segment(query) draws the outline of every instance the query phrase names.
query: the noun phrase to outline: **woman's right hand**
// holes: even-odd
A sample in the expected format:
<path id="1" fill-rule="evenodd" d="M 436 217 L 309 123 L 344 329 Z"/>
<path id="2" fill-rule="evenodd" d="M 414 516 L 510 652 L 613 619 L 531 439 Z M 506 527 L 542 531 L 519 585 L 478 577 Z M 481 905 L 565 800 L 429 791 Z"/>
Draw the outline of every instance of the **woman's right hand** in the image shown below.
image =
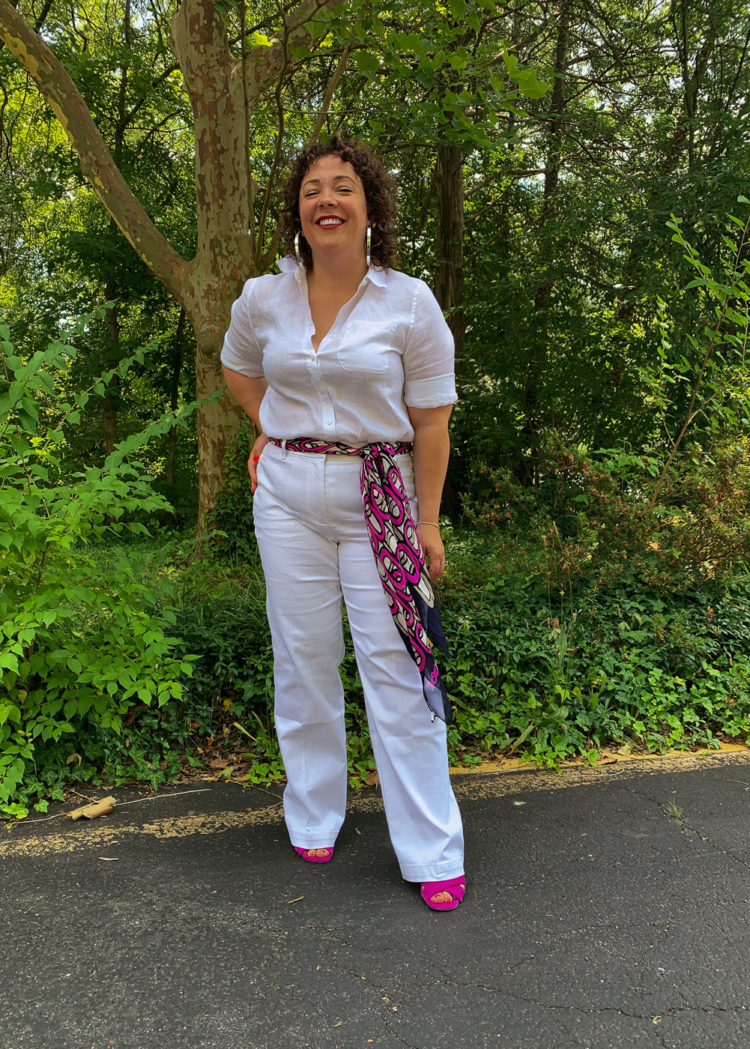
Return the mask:
<path id="1" fill-rule="evenodd" d="M 262 451 L 269 442 L 269 438 L 262 432 L 254 443 L 248 461 L 248 471 L 251 481 L 251 493 L 255 492 L 258 484 L 257 469 Z"/>

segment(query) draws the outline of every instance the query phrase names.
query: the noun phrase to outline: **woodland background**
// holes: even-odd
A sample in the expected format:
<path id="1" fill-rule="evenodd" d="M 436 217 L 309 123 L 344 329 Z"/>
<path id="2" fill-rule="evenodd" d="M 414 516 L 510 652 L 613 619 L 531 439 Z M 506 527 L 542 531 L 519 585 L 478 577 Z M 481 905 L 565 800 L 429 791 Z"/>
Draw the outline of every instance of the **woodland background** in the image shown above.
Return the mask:
<path id="1" fill-rule="evenodd" d="M 0 812 L 20 818 L 85 782 L 161 782 L 205 773 L 258 784 L 283 775 L 272 732 L 271 656 L 244 463 L 252 435 L 223 394 L 217 358 L 232 302 L 247 276 L 270 271 L 279 253 L 279 189 L 289 157 L 303 144 L 336 132 L 374 145 L 399 182 L 401 267 L 433 286 L 456 337 L 459 393 L 443 515 L 450 563 L 439 592 L 453 655 L 444 668 L 457 713 L 448 735 L 454 763 L 512 754 L 554 766 L 579 753 L 595 764 L 606 752 L 746 742 L 750 710 L 748 361 L 750 9 L 727 0 L 502 2 L 284 3 L 211 0 L 0 0 L 0 616 Z M 374 771 L 353 656 L 344 659 L 352 788 L 373 782 Z"/>

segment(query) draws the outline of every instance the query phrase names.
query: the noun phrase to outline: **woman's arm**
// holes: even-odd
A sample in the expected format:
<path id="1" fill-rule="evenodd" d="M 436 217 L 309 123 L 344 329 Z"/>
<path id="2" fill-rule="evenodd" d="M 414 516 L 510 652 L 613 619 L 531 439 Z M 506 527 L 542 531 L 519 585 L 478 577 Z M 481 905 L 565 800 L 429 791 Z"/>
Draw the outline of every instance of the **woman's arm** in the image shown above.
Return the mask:
<path id="1" fill-rule="evenodd" d="M 413 455 L 416 491 L 419 508 L 418 532 L 426 557 L 431 579 L 436 579 L 445 569 L 445 553 L 438 525 L 441 496 L 447 469 L 450 446 L 448 426 L 452 405 L 447 405 L 434 408 L 422 409 L 406 406 L 414 430 Z"/>
<path id="2" fill-rule="evenodd" d="M 263 433 L 259 416 L 260 406 L 267 388 L 267 383 L 264 377 L 249 377 L 223 366 L 223 373 L 228 390 L 260 432 L 252 448 L 248 462 L 248 470 L 251 480 L 251 489 L 254 493 L 257 486 L 257 462 L 262 450 L 268 442 L 268 437 Z"/>

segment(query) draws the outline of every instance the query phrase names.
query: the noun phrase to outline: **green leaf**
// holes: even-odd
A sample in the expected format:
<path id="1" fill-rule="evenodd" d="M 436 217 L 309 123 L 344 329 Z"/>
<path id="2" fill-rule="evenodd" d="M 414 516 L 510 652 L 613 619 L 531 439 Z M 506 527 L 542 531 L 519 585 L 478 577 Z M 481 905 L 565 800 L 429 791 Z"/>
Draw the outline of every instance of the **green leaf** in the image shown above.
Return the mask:
<path id="1" fill-rule="evenodd" d="M 254 31 L 250 38 L 251 47 L 272 47 L 274 43 L 272 39 L 259 31 Z"/>
<path id="2" fill-rule="evenodd" d="M 368 75 L 374 75 L 380 70 L 380 61 L 377 55 L 367 50 L 358 50 L 355 55 L 355 62 L 358 72 Z"/>

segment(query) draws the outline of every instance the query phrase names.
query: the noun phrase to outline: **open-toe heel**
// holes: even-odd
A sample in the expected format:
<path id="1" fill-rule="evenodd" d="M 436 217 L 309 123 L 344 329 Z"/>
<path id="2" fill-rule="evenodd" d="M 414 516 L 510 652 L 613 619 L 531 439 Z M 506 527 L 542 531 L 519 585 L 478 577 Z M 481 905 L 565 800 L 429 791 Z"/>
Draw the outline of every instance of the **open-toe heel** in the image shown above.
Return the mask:
<path id="1" fill-rule="evenodd" d="M 315 863 L 326 863 L 331 861 L 333 857 L 333 847 L 320 847 L 304 848 L 294 846 L 295 852 L 302 858 L 308 862 Z M 313 851 L 321 851 L 322 850 L 326 851 L 326 856 L 315 856 L 309 854 Z"/>
<path id="2" fill-rule="evenodd" d="M 443 881 L 430 882 L 422 883 L 420 891 L 422 899 L 429 908 L 435 910 L 452 910 L 457 908 L 464 898 L 465 890 L 465 876 L 462 876 Z M 431 899 L 441 893 L 448 893 L 451 897 L 451 901 L 441 902 L 436 902 Z"/>

